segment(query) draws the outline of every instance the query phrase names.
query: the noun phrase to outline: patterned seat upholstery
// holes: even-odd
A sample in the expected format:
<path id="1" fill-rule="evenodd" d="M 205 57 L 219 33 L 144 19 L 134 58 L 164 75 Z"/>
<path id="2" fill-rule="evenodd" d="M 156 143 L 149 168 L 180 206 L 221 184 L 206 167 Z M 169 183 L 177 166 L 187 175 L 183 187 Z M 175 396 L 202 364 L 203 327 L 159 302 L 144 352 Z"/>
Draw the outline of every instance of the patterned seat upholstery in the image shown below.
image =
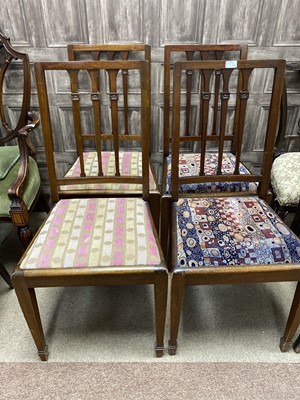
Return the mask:
<path id="1" fill-rule="evenodd" d="M 289 153 L 285 153 L 276 158 L 273 163 L 271 173 L 271 183 L 276 196 L 276 199 L 281 206 L 292 205 L 297 205 L 300 201 L 300 152 L 291 152 Z"/>
<path id="2" fill-rule="evenodd" d="M 60 187 L 60 191 L 79 190 L 100 190 L 104 193 L 114 191 L 142 191 L 142 185 L 138 184 L 124 184 L 102 183 L 95 184 L 88 184 L 66 185 Z M 140 176 L 142 173 L 142 153 L 137 151 L 134 152 L 130 151 L 125 152 L 120 150 L 119 154 L 120 162 L 120 171 L 122 176 Z M 84 152 L 83 155 L 85 172 L 87 176 L 98 176 L 98 157 L 97 152 Z M 115 156 L 114 152 L 104 151 L 101 153 L 102 157 L 102 166 L 104 175 L 114 175 L 115 169 Z M 80 162 L 78 158 L 66 174 L 65 177 L 73 177 L 80 176 Z M 158 190 L 151 168 L 149 168 L 149 190 L 152 191 Z"/>
<path id="3" fill-rule="evenodd" d="M 217 198 L 200 198 L 180 199 L 177 203 L 177 231 L 178 253 L 178 268 L 187 267 L 202 268 L 219 266 L 242 265 L 246 266 L 253 265 L 284 263 L 300 263 L 300 239 L 295 236 L 264 201 L 255 197 L 219 197 Z"/>
<path id="4" fill-rule="evenodd" d="M 214 183 L 182 184 L 179 188 L 179 193 L 201 193 L 224 192 L 245 192 L 256 193 L 257 189 L 257 183 L 251 182 L 216 182 Z M 180 153 L 179 158 L 179 176 L 181 177 L 194 176 L 199 175 L 201 154 L 197 153 Z M 217 169 L 218 157 L 218 153 L 206 153 L 205 158 L 205 175 L 214 175 Z M 222 163 L 222 174 L 232 174 L 234 170 L 236 162 L 236 159 L 234 155 L 230 153 L 224 153 Z M 171 176 L 171 154 L 167 158 L 167 178 L 166 193 L 170 194 Z M 250 174 L 247 168 L 242 164 L 239 165 L 239 174 Z"/>

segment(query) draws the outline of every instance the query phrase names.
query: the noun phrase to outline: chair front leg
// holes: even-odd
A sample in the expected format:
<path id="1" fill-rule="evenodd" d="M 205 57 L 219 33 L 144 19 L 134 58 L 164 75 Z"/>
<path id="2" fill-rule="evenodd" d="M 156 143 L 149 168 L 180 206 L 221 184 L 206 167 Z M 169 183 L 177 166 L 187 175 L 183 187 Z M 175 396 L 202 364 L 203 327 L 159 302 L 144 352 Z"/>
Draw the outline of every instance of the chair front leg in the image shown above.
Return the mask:
<path id="1" fill-rule="evenodd" d="M 285 330 L 284 334 L 280 341 L 280 350 L 283 352 L 287 350 L 290 344 L 291 345 L 292 344 L 292 340 L 299 326 L 300 322 L 300 282 L 298 282 L 295 293 L 290 311 Z M 298 349 L 299 345 L 299 343 L 297 343 L 298 338 L 295 343 L 294 348 Z"/>
<path id="2" fill-rule="evenodd" d="M 42 361 L 47 361 L 48 357 L 48 347 L 45 342 L 45 339 L 40 317 L 37 301 L 34 288 L 28 288 L 21 273 L 17 272 L 13 274 L 12 278 L 18 300 L 31 333 L 37 347 L 39 356 Z"/>
<path id="3" fill-rule="evenodd" d="M 178 274 L 174 273 L 172 277 L 171 288 L 171 296 L 170 319 L 170 337 L 168 349 L 168 353 L 171 355 L 175 355 L 177 350 L 177 340 L 180 322 L 182 308 L 184 296 L 185 286 L 185 278 L 182 273 Z"/>
<path id="4" fill-rule="evenodd" d="M 160 357 L 163 356 L 164 350 L 164 338 L 166 315 L 167 302 L 168 280 L 168 276 L 167 272 L 156 273 L 156 280 L 154 285 L 155 305 L 156 334 L 156 343 L 155 347 L 156 357 Z"/>

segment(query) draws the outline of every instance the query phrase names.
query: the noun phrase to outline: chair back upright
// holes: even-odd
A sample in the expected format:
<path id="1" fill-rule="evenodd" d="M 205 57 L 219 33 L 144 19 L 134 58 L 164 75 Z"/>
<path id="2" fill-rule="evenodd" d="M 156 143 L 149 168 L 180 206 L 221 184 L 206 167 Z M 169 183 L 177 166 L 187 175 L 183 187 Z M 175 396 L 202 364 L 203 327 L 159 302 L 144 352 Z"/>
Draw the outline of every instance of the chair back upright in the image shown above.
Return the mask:
<path id="1" fill-rule="evenodd" d="M 58 201 L 60 188 L 85 184 L 114 185 L 131 184 L 142 185 L 143 199 L 148 200 L 149 194 L 149 148 L 150 126 L 150 67 L 148 61 L 141 61 L 110 60 L 102 61 L 35 62 L 35 69 L 38 94 L 41 112 L 41 119 L 44 137 L 50 184 L 52 201 Z M 121 148 L 130 146 L 130 148 L 140 149 L 142 153 L 142 172 L 133 176 L 128 173 L 121 173 L 119 152 Z M 64 160 L 69 156 L 67 150 L 64 155 L 57 151 L 55 141 L 62 143 L 65 149 L 76 148 L 80 163 L 80 170 L 77 174 L 70 176 L 65 176 L 65 171 L 59 170 L 59 161 Z M 135 98 L 135 103 L 130 105 L 132 114 L 129 120 L 132 129 L 128 129 L 123 116 L 125 97 L 122 91 L 121 73 L 124 77 L 124 71 L 138 94 Z M 90 148 L 97 154 L 97 174 L 88 174 L 86 167 L 86 153 Z M 51 91 L 49 72 L 54 80 L 61 82 L 65 85 L 64 89 L 63 104 Z M 113 167 L 107 166 L 103 150 L 112 150 L 114 154 Z M 86 190 L 86 196 L 91 196 L 93 189 Z M 57 122 L 57 113 L 61 116 L 61 120 Z M 71 158 L 70 165 L 75 161 Z M 58 122 L 63 123 L 63 128 Z"/>

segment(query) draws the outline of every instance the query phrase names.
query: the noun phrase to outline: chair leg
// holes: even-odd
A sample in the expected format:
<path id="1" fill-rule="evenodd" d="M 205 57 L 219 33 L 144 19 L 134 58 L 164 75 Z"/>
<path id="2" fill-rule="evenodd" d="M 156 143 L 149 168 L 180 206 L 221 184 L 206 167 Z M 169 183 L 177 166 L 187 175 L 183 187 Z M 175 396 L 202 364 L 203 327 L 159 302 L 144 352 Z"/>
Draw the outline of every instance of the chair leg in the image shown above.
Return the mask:
<path id="1" fill-rule="evenodd" d="M 161 213 L 160 234 L 160 239 L 161 247 L 165 258 L 168 262 L 169 239 L 169 230 L 171 214 L 170 212 L 171 204 L 171 198 L 169 197 L 164 197 L 164 195 L 161 199 Z"/>
<path id="2" fill-rule="evenodd" d="M 298 282 L 289 315 L 286 326 L 284 334 L 280 341 L 280 350 L 283 352 L 287 350 L 289 346 L 292 342 L 292 340 L 300 323 L 300 282 Z M 298 346 L 298 344 L 296 344 L 296 349 Z"/>
<path id="3" fill-rule="evenodd" d="M 41 188 L 39 199 L 39 201 L 44 211 L 48 214 L 50 211 L 50 207 L 42 190 Z"/>
<path id="4" fill-rule="evenodd" d="M 24 226 L 18 226 L 18 235 L 20 239 L 23 244 L 25 249 L 27 248 L 30 243 L 33 236 L 32 232 L 28 225 Z"/>
<path id="5" fill-rule="evenodd" d="M 300 353 L 300 333 L 298 337 L 296 340 L 293 345 L 293 348 L 296 353 Z"/>
<path id="6" fill-rule="evenodd" d="M 156 331 L 156 343 L 155 347 L 156 357 L 162 357 L 164 352 L 164 336 L 166 316 L 167 301 L 168 281 L 168 275 L 165 271 L 161 273 L 157 273 L 156 280 L 154 285 L 155 303 L 155 309 Z"/>
<path id="7" fill-rule="evenodd" d="M 173 274 L 172 278 L 171 289 L 171 296 L 170 319 L 170 338 L 168 348 L 168 353 L 171 355 L 175 355 L 177 350 L 177 340 L 179 328 L 181 313 L 183 302 L 185 286 L 185 278 L 183 274 Z"/>
<path id="8" fill-rule="evenodd" d="M 156 231 L 159 232 L 160 218 L 160 199 L 161 197 L 159 193 L 150 193 L 149 198 L 149 203 L 152 216 L 154 224 L 155 224 Z"/>
<path id="9" fill-rule="evenodd" d="M 17 297 L 27 323 L 38 350 L 38 355 L 42 361 L 47 361 L 48 357 L 48 347 L 45 342 L 45 339 L 42 326 L 36 297 L 34 288 L 27 288 L 22 277 L 17 273 L 13 273 L 13 281 Z"/>
<path id="10" fill-rule="evenodd" d="M 13 287 L 11 279 L 9 274 L 5 267 L 0 260 L 0 274 L 2 277 L 6 282 L 9 286 L 9 287 L 13 289 Z"/>

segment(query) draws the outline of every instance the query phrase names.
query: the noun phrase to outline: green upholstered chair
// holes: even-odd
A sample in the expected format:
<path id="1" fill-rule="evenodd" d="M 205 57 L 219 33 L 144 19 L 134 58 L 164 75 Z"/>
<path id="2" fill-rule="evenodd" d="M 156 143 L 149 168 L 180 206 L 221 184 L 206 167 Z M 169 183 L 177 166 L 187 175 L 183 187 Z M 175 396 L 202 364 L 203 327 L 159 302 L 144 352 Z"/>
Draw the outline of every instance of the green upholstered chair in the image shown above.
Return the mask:
<path id="1" fill-rule="evenodd" d="M 41 192 L 41 182 L 38 167 L 34 157 L 36 153 L 28 134 L 38 126 L 39 120 L 30 110 L 31 85 L 29 60 L 27 54 L 18 52 L 12 48 L 8 37 L 0 34 L 0 115 L 1 121 L 0 150 L 0 223 L 11 223 L 17 227 L 18 234 L 24 246 L 27 247 L 31 240 L 32 234 L 29 224 L 29 215 L 36 201 L 41 197 L 44 208 L 48 211 L 49 207 Z M 20 110 L 15 122 L 14 118 L 17 113 L 14 109 Z M 16 96 L 12 96 L 11 89 Z"/>

